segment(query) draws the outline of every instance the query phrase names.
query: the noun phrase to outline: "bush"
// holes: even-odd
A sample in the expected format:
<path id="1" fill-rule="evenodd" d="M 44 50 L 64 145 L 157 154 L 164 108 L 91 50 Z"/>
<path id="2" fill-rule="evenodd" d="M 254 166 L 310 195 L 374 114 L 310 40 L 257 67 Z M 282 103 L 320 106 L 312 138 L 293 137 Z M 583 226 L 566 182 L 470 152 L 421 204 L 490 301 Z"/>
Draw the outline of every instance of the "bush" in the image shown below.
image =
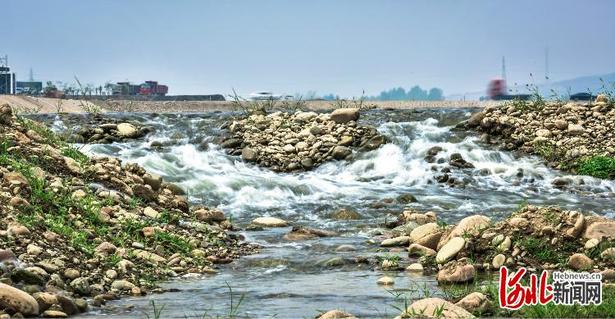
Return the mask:
<path id="1" fill-rule="evenodd" d="M 586 159 L 580 162 L 578 172 L 582 174 L 604 179 L 615 178 L 615 158 L 611 157 L 603 156 L 596 156 Z"/>

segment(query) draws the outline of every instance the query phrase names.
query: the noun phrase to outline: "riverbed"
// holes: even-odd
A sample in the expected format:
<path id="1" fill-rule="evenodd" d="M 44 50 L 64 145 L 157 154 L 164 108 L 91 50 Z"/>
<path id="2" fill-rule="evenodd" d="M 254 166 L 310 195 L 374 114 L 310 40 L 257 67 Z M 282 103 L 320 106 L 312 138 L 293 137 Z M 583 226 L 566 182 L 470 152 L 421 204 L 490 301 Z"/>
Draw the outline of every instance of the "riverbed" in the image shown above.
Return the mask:
<path id="1" fill-rule="evenodd" d="M 481 141 L 477 134 L 457 129 L 455 125 L 470 116 L 472 109 L 370 110 L 363 114 L 360 121 L 375 127 L 392 141 L 375 151 L 357 154 L 351 162 L 330 162 L 310 172 L 280 174 L 242 162 L 240 158 L 227 155 L 216 143 L 222 126 L 236 114 L 229 112 L 149 114 L 142 113 L 122 114 L 106 113 L 105 117 L 135 121 L 153 127 L 154 131 L 143 140 L 103 145 L 78 145 L 86 154 L 116 156 L 127 162 L 135 162 L 185 189 L 191 202 L 221 209 L 232 222 L 242 228 L 258 216 L 276 216 L 292 224 L 337 231 L 338 236 L 292 243 L 281 238 L 291 227 L 256 231 L 238 231 L 249 241 L 262 245 L 259 254 L 244 257 L 218 269 L 219 274 L 197 278 L 181 278 L 162 284 L 172 292 L 122 299 L 80 316 L 79 318 L 138 318 L 153 317 L 152 301 L 159 307 L 164 306 L 162 318 L 201 318 L 204 314 L 225 316 L 235 309 L 240 318 L 312 318 L 322 310 L 343 309 L 360 318 L 391 318 L 398 314 L 404 302 L 397 295 L 401 293 L 410 299 L 420 297 L 425 289 L 435 295 L 442 294 L 433 276 L 374 270 L 374 266 L 366 261 L 375 256 L 398 254 L 405 263 L 412 262 L 404 251 L 392 252 L 382 249 L 374 238 L 383 233 L 385 223 L 394 219 L 406 208 L 435 211 L 442 222 L 453 223 L 468 215 L 483 214 L 497 220 L 507 215 L 525 202 L 537 205 L 554 205 L 613 217 L 614 182 L 600 180 L 585 176 L 570 176 L 545 166 L 539 158 L 501 151 Z M 442 169 L 449 166 L 447 159 L 456 152 L 474 165 L 474 169 L 453 169 L 450 175 L 460 182 L 452 185 L 435 181 Z M 83 115 L 38 115 L 38 119 L 46 121 L 59 131 L 72 127 Z M 342 207 L 359 212 L 360 219 L 348 221 L 332 219 L 331 213 Z M 394 277 L 395 285 L 385 288 L 375 283 L 384 274 Z M 428 150 L 436 145 L 443 149 L 431 163 L 425 160 Z M 552 180 L 569 176 L 573 182 L 564 188 L 553 186 Z M 406 204 L 395 199 L 403 194 L 412 194 L 418 201 Z M 354 251 L 335 251 L 341 245 L 353 245 Z"/>

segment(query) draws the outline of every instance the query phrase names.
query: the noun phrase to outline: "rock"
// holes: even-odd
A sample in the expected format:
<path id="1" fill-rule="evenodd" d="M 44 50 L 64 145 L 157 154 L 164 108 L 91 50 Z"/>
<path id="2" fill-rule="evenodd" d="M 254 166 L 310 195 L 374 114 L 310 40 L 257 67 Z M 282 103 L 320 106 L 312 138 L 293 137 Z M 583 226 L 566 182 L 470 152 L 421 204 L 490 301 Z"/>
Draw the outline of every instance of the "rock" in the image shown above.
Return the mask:
<path id="1" fill-rule="evenodd" d="M 40 255 L 43 251 L 43 248 L 40 247 L 33 244 L 29 244 L 26 250 L 28 254 L 36 256 Z"/>
<path id="2" fill-rule="evenodd" d="M 487 297 L 483 293 L 477 292 L 472 292 L 463 298 L 458 302 L 454 305 L 461 307 L 471 313 L 480 312 L 478 313 L 483 313 L 490 307 L 490 303 Z"/>
<path id="3" fill-rule="evenodd" d="M 312 168 L 314 165 L 314 161 L 310 158 L 305 158 L 300 161 L 300 163 L 301 165 L 306 168 Z"/>
<path id="4" fill-rule="evenodd" d="M 608 96 L 604 94 L 598 94 L 595 100 L 595 102 L 599 102 L 606 103 L 608 102 Z"/>
<path id="5" fill-rule="evenodd" d="M 446 243 L 451 238 L 456 237 L 460 237 L 468 235 L 468 234 L 475 235 L 479 234 L 482 230 L 487 228 L 491 223 L 491 218 L 481 215 L 473 215 L 464 218 L 455 226 L 448 236 L 442 238 L 438 246 L 440 247 Z"/>
<path id="6" fill-rule="evenodd" d="M 592 267 L 593 265 L 593 260 L 585 255 L 585 254 L 580 253 L 576 253 L 571 256 L 570 257 L 568 261 L 568 266 L 575 270 L 586 270 Z"/>
<path id="7" fill-rule="evenodd" d="M 450 262 L 443 267 L 438 273 L 436 278 L 438 282 L 445 283 L 462 283 L 471 281 L 474 279 L 476 271 L 473 265 L 462 262 Z"/>
<path id="8" fill-rule="evenodd" d="M 476 112 L 478 113 L 474 113 L 467 121 L 467 124 L 471 127 L 476 127 L 480 125 L 485 116 L 484 112 Z"/>
<path id="9" fill-rule="evenodd" d="M 355 251 L 357 250 L 355 246 L 345 244 L 347 245 L 342 245 L 338 246 L 335 250 L 337 252 L 348 252 Z"/>
<path id="10" fill-rule="evenodd" d="M 10 173 L 5 173 L 3 177 L 11 186 L 27 186 L 29 185 L 27 180 L 21 173 L 17 172 L 8 172 Z"/>
<path id="11" fill-rule="evenodd" d="M 416 222 L 416 224 L 421 225 L 428 223 L 434 223 L 438 220 L 435 214 L 436 213 L 430 212 L 424 214 L 415 212 L 416 211 L 409 210 L 411 211 L 404 211 L 401 216 L 400 218 L 407 223 L 408 222 Z"/>
<path id="12" fill-rule="evenodd" d="M 58 302 L 56 296 L 53 294 L 45 292 L 37 292 L 32 295 L 35 299 L 37 302 L 39 306 L 39 311 L 44 311 L 50 308 L 50 307 Z"/>
<path id="13" fill-rule="evenodd" d="M 538 137 L 543 137 L 547 138 L 551 137 L 551 131 L 547 129 L 540 129 L 536 131 L 535 134 Z"/>
<path id="14" fill-rule="evenodd" d="M 116 290 L 123 291 L 130 291 L 137 286 L 135 286 L 135 285 L 130 282 L 126 280 L 116 280 L 111 284 L 111 288 Z"/>
<path id="15" fill-rule="evenodd" d="M 430 248 L 423 246 L 422 245 L 413 243 L 409 245 L 408 251 L 410 256 L 432 256 L 436 255 L 436 251 Z"/>
<path id="16" fill-rule="evenodd" d="M 335 232 L 323 230 L 300 226 L 293 226 L 292 230 L 288 233 L 284 235 L 283 239 L 291 241 L 295 241 L 315 239 L 321 237 L 329 237 L 337 235 Z"/>
<path id="17" fill-rule="evenodd" d="M 357 220 L 361 218 L 361 215 L 355 211 L 351 209 L 345 208 L 343 208 L 336 211 L 331 214 L 330 218 L 338 220 Z"/>
<path id="18" fill-rule="evenodd" d="M 89 294 L 89 283 L 87 278 L 83 277 L 79 277 L 75 279 L 74 279 L 70 282 L 70 286 L 76 294 L 84 295 L 84 296 Z"/>
<path id="19" fill-rule="evenodd" d="M 585 219 L 583 214 L 579 214 L 575 222 L 574 226 L 566 231 L 566 234 L 571 237 L 576 238 L 584 231 L 585 227 Z"/>
<path id="20" fill-rule="evenodd" d="M 18 283 L 22 282 L 27 284 L 38 285 L 43 285 L 45 281 L 44 282 L 44 277 L 46 277 L 46 273 L 44 276 L 36 271 L 32 271 L 31 267 L 25 269 L 23 268 L 17 268 L 13 270 L 10 274 L 10 278 L 13 282 Z"/>
<path id="21" fill-rule="evenodd" d="M 492 261 L 492 265 L 494 269 L 498 269 L 503 266 L 506 260 L 506 256 L 502 254 L 499 254 L 495 256 Z"/>
<path id="22" fill-rule="evenodd" d="M 560 130 L 566 130 L 568 127 L 568 122 L 564 120 L 558 119 L 559 120 L 555 120 L 554 125 Z"/>
<path id="23" fill-rule="evenodd" d="M 423 270 L 423 266 L 419 263 L 411 263 L 406 269 L 406 271 L 411 272 L 418 273 L 422 273 L 424 269 Z"/>
<path id="24" fill-rule="evenodd" d="M 57 295 L 56 297 L 60 306 L 61 306 L 62 311 L 64 312 L 68 315 L 74 315 L 79 313 L 80 312 L 79 308 L 73 299 L 62 295 Z"/>
<path id="25" fill-rule="evenodd" d="M 417 202 L 417 200 L 414 195 L 407 193 L 406 194 L 402 194 L 397 197 L 396 199 L 399 203 L 404 204 L 412 203 Z"/>
<path id="26" fill-rule="evenodd" d="M 340 138 L 340 142 L 339 140 L 338 145 L 344 146 L 348 146 L 352 145 L 353 141 L 353 137 L 351 136 L 343 136 Z"/>
<path id="27" fill-rule="evenodd" d="M 135 256 L 140 259 L 151 262 L 156 263 L 162 263 L 166 261 L 166 259 L 154 253 L 138 249 L 135 249 L 134 252 Z"/>
<path id="28" fill-rule="evenodd" d="M 14 261 L 16 260 L 16 256 L 14 254 L 12 250 L 8 249 L 0 249 L 0 263 L 6 262 L 9 261 Z"/>
<path id="29" fill-rule="evenodd" d="M 615 248 L 611 247 L 604 250 L 600 255 L 601 259 L 605 260 L 606 261 L 611 261 L 615 260 Z"/>
<path id="30" fill-rule="evenodd" d="M 257 157 L 257 153 L 254 149 L 247 147 L 246 147 L 242 149 L 241 156 L 244 161 L 251 162 L 256 161 Z"/>
<path id="31" fill-rule="evenodd" d="M 466 310 L 461 307 L 439 298 L 426 298 L 413 302 L 406 310 L 406 315 L 411 317 L 413 316 L 423 318 L 456 318 L 460 319 L 462 318 L 466 319 L 470 318 L 474 318 L 474 316 Z"/>
<path id="32" fill-rule="evenodd" d="M 421 225 L 416 228 L 410 233 L 410 237 L 413 243 L 416 243 L 427 247 L 433 249 L 435 249 L 440 238 L 442 234 L 439 227 L 436 223 L 426 223 L 428 224 Z"/>
<path id="33" fill-rule="evenodd" d="M 333 111 L 330 116 L 331 120 L 337 123 L 346 123 L 352 121 L 357 121 L 359 118 L 360 114 L 359 109 L 355 108 L 341 108 Z"/>
<path id="34" fill-rule="evenodd" d="M 600 242 L 600 240 L 595 238 L 590 238 L 592 239 L 587 240 L 584 246 L 585 249 L 588 250 L 593 248 L 597 246 Z"/>
<path id="35" fill-rule="evenodd" d="M 585 132 L 585 128 L 581 125 L 573 124 L 569 124 L 567 130 L 569 134 L 574 135 L 580 135 Z"/>
<path id="36" fill-rule="evenodd" d="M 403 246 L 407 246 L 409 244 L 410 238 L 409 236 L 401 236 L 393 238 L 387 239 L 386 239 L 381 242 L 380 246 L 385 247 Z"/>
<path id="37" fill-rule="evenodd" d="M 207 222 L 207 223 L 218 222 L 218 223 L 223 221 L 227 219 L 226 218 L 223 212 L 218 210 L 201 208 L 194 212 L 195 216 L 196 216 L 197 220 Z"/>
<path id="38" fill-rule="evenodd" d="M 267 227 L 285 227 L 289 225 L 286 221 L 279 218 L 273 217 L 260 217 L 253 220 L 252 223 L 253 224 L 260 226 Z"/>
<path id="39" fill-rule="evenodd" d="M 2 283 L 0 283 L 0 309 L 14 309 L 15 311 L 27 316 L 34 316 L 39 314 L 39 307 L 38 303 L 35 298 L 21 290 Z"/>
<path id="40" fill-rule="evenodd" d="M 126 138 L 133 138 L 138 136 L 138 129 L 133 125 L 129 123 L 121 123 L 117 125 L 118 136 Z"/>
<path id="41" fill-rule="evenodd" d="M 148 202 L 154 201 L 157 199 L 157 195 L 155 193 L 151 188 L 141 184 L 137 184 L 132 187 L 132 191 L 134 195 L 143 199 Z"/>
<path id="42" fill-rule="evenodd" d="M 25 236 L 30 234 L 30 232 L 28 228 L 20 224 L 16 223 L 13 223 L 8 225 L 7 232 L 8 234 L 16 237 L 20 237 Z"/>
<path id="43" fill-rule="evenodd" d="M 357 319 L 356 317 L 349 313 L 339 310 L 330 310 L 318 316 L 317 319 Z"/>
<path id="44" fill-rule="evenodd" d="M 162 177 L 159 177 L 161 176 L 154 174 L 150 173 L 144 175 L 143 178 L 144 183 L 152 188 L 152 190 L 156 191 L 160 190 L 160 189 L 162 185 Z"/>
<path id="45" fill-rule="evenodd" d="M 584 234 L 584 238 L 589 239 L 595 238 L 599 240 L 606 239 L 615 239 L 615 221 L 605 221 L 603 222 L 595 222 L 588 225 L 586 229 Z"/>
<path id="46" fill-rule="evenodd" d="M 464 159 L 460 153 L 454 153 L 450 155 L 449 161 L 449 165 L 450 165 L 457 168 L 474 168 L 474 165 L 468 162 Z"/>
<path id="47" fill-rule="evenodd" d="M 42 313 L 42 317 L 49 318 L 67 318 L 68 316 L 67 314 L 61 311 L 55 310 L 47 310 Z"/>
<path id="48" fill-rule="evenodd" d="M 109 255 L 115 253 L 115 252 L 117 249 L 118 248 L 114 245 L 108 242 L 102 242 L 102 243 L 98 245 L 95 249 L 95 251 L 104 254 Z"/>
<path id="49" fill-rule="evenodd" d="M 344 146 L 337 146 L 333 148 L 332 155 L 335 159 L 341 160 L 346 158 L 347 156 L 351 154 L 351 150 L 348 147 Z"/>
<path id="50" fill-rule="evenodd" d="M 179 186 L 173 183 L 164 183 L 163 186 L 167 188 L 169 190 L 175 195 L 177 195 L 181 196 L 186 195 L 185 191 Z"/>
<path id="51" fill-rule="evenodd" d="M 377 284 L 380 285 L 386 285 L 384 286 L 393 285 L 394 283 L 394 279 L 391 277 L 387 276 L 383 276 L 377 280 Z"/>
<path id="52" fill-rule="evenodd" d="M 11 106 L 9 104 L 5 103 L 0 106 L 0 124 L 4 125 L 8 125 L 12 124 L 13 119 L 13 115 Z"/>
<path id="53" fill-rule="evenodd" d="M 80 277 L 80 272 L 76 269 L 72 268 L 68 268 L 64 270 L 64 277 L 69 278 L 67 279 L 73 280 L 79 277 Z"/>
<path id="54" fill-rule="evenodd" d="M 461 237 L 453 237 L 445 244 L 441 247 L 436 256 L 436 262 L 439 264 L 443 264 L 447 262 L 453 258 L 464 248 L 465 244 L 465 240 Z"/>
<path id="55" fill-rule="evenodd" d="M 497 246 L 497 250 L 503 252 L 505 252 L 509 250 L 512 244 L 512 241 L 509 236 L 506 236 L 502 242 Z"/>

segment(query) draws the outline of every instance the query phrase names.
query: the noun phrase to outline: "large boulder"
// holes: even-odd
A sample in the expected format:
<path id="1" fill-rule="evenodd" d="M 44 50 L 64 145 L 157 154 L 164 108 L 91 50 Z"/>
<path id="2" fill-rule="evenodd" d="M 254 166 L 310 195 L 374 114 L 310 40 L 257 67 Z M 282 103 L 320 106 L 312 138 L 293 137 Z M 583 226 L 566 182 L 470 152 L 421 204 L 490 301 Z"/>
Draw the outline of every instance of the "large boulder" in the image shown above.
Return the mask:
<path id="1" fill-rule="evenodd" d="M 440 298 L 426 298 L 413 302 L 406 310 L 405 316 L 413 316 L 423 318 L 459 318 L 457 319 L 466 318 L 474 318 L 474 316 L 466 310 L 452 303 Z"/>
<path id="2" fill-rule="evenodd" d="M 482 293 L 478 292 L 473 292 L 463 298 L 454 305 L 456 305 L 472 313 L 477 312 L 483 313 L 489 308 L 490 302 L 486 295 Z"/>
<path id="3" fill-rule="evenodd" d="M 586 229 L 584 235 L 585 239 L 592 239 L 594 238 L 600 240 L 604 238 L 615 239 L 615 221 L 604 221 L 602 222 L 595 222 L 589 225 Z"/>
<path id="4" fill-rule="evenodd" d="M 12 309 L 16 312 L 19 312 L 24 315 L 28 316 L 35 315 L 39 315 L 39 305 L 35 298 L 25 292 L 21 290 L 5 284 L 0 283 L 0 309 Z"/>
<path id="5" fill-rule="evenodd" d="M 438 248 L 442 247 L 445 244 L 453 237 L 462 237 L 469 234 L 476 234 L 485 229 L 491 224 L 491 218 L 481 215 L 473 215 L 464 218 L 459 222 L 447 236 L 443 237 L 438 244 Z"/>
<path id="6" fill-rule="evenodd" d="M 414 229 L 410 234 L 411 241 L 413 242 L 432 249 L 435 249 L 442 234 L 440 227 L 435 223 L 426 223 L 428 224 L 421 225 Z"/>
<path id="7" fill-rule="evenodd" d="M 337 123 L 346 123 L 350 121 L 356 121 L 358 120 L 360 115 L 359 110 L 360 109 L 354 108 L 340 108 L 342 109 L 337 109 L 332 112 L 330 116 L 331 120 Z"/>
<path id="8" fill-rule="evenodd" d="M 133 138 L 137 136 L 138 136 L 138 129 L 133 125 L 129 123 L 121 123 L 117 125 L 118 134 L 120 137 L 129 138 Z"/>
<path id="9" fill-rule="evenodd" d="M 339 310 L 330 310 L 318 316 L 317 319 L 357 319 L 355 316 L 349 313 Z"/>
<path id="10" fill-rule="evenodd" d="M 273 217 L 261 217 L 254 219 L 252 222 L 252 224 L 265 227 L 285 227 L 289 225 L 286 221 L 279 218 Z"/>
<path id="11" fill-rule="evenodd" d="M 474 279 L 476 272 L 474 266 L 464 261 L 460 261 L 458 262 L 450 262 L 443 267 L 438 273 L 436 278 L 438 282 L 443 283 L 463 283 L 472 281 Z"/>
<path id="12" fill-rule="evenodd" d="M 441 247 L 436 256 L 436 261 L 439 265 L 447 262 L 452 259 L 464 248 L 465 244 L 465 240 L 461 237 L 454 237 L 448 241 L 445 245 Z"/>

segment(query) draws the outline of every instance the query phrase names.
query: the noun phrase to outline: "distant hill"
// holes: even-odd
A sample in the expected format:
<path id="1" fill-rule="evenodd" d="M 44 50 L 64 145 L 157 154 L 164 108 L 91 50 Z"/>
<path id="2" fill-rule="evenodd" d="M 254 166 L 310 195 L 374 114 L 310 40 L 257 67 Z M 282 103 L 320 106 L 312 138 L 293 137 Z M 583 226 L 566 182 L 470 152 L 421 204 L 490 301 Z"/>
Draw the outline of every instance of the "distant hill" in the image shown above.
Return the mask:
<path id="1" fill-rule="evenodd" d="M 541 94 L 548 97 L 552 95 L 552 90 L 561 96 L 566 96 L 570 93 L 571 94 L 590 91 L 594 94 L 603 91 L 603 84 L 615 92 L 615 73 L 608 73 L 610 74 L 593 75 L 558 81 L 539 84 L 538 87 Z M 471 92 L 463 94 L 453 94 L 446 96 L 446 100 L 463 100 L 465 95 L 465 100 L 477 100 L 486 95 L 486 85 L 483 90 Z M 518 92 L 511 92 L 514 93 L 529 93 L 524 84 L 519 83 L 517 87 Z M 511 83 L 509 83 L 509 90 L 513 88 Z"/>

